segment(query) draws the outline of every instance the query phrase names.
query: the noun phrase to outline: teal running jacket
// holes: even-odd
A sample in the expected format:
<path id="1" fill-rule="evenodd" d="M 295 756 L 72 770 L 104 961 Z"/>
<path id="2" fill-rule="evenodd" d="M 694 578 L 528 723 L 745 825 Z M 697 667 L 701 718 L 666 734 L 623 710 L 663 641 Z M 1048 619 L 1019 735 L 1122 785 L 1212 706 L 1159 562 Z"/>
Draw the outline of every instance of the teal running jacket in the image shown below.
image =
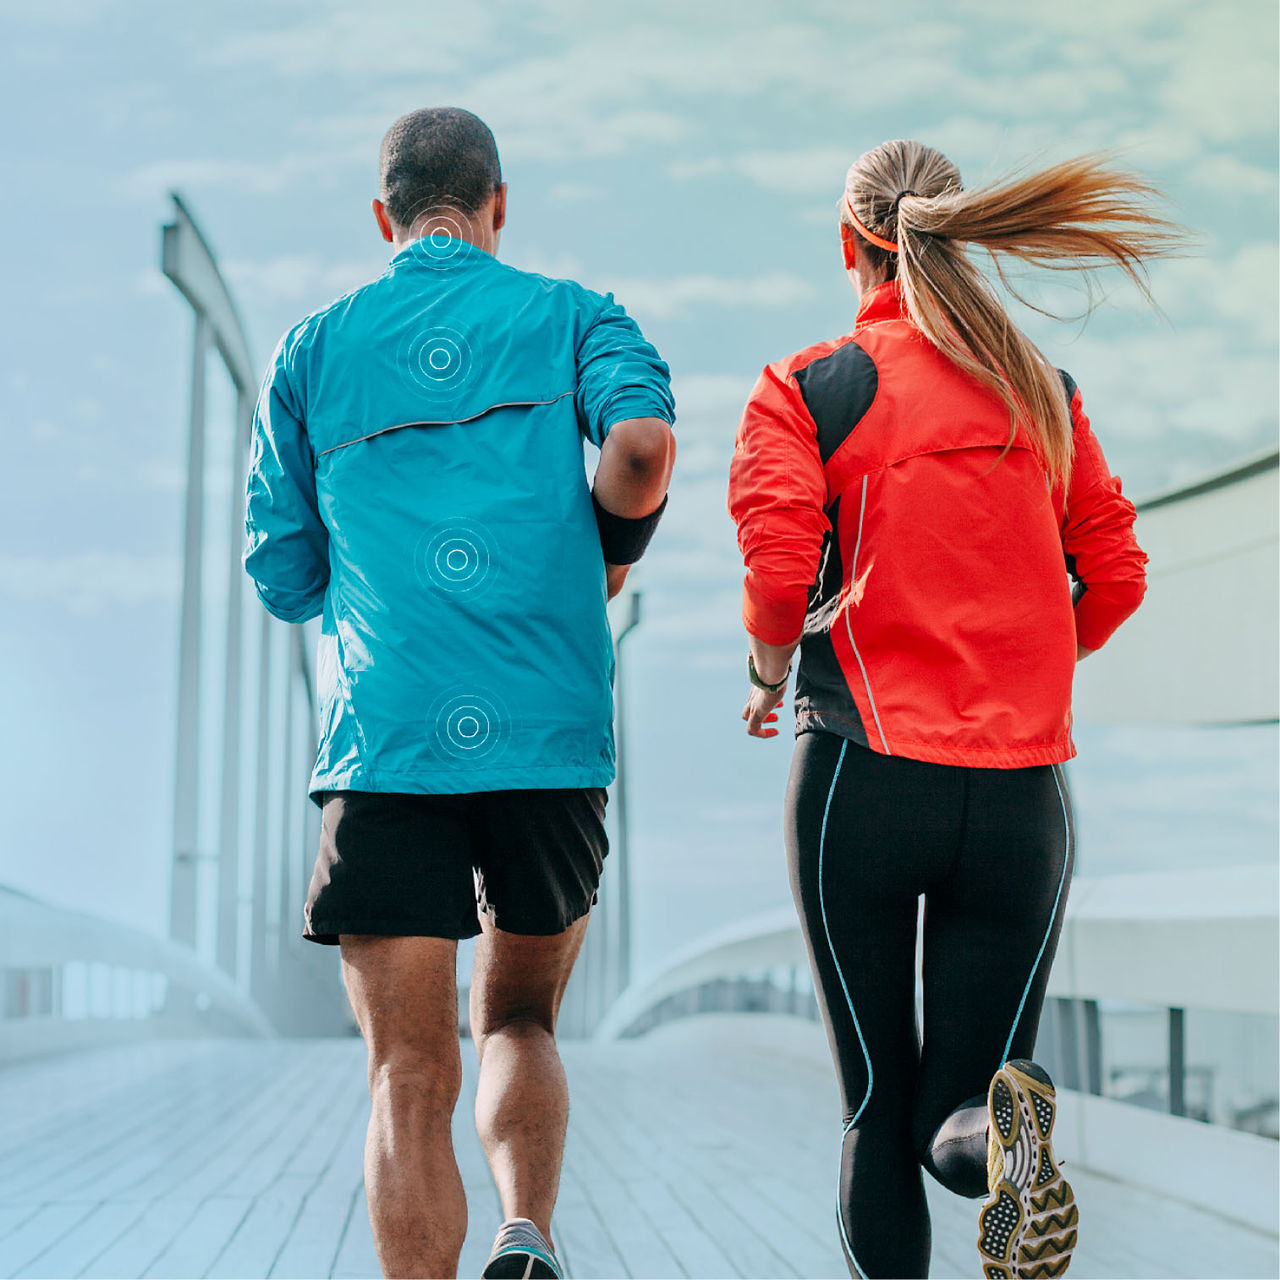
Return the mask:
<path id="1" fill-rule="evenodd" d="M 584 460 L 584 438 L 600 446 L 614 422 L 648 416 L 674 420 L 667 367 L 620 305 L 575 283 L 518 271 L 466 242 L 438 234 L 406 246 L 378 279 L 302 320 L 279 344 L 259 397 L 253 424 L 247 496 L 245 565 L 267 610 L 288 622 L 323 617 L 317 667 L 320 737 L 310 790 L 444 793 L 608 785 L 613 776 L 612 696 L 613 648 L 607 619 L 605 575 Z"/>

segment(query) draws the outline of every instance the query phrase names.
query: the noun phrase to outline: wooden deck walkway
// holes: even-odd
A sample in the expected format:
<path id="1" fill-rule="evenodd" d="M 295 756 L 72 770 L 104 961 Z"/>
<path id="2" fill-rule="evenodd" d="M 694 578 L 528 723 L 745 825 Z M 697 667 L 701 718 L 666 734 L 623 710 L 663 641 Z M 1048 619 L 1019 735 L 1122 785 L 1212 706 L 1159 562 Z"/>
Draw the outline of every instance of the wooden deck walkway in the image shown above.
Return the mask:
<path id="1" fill-rule="evenodd" d="M 0 1275 L 24 1277 L 360 1277 L 378 1275 L 361 1184 L 361 1150 L 367 1113 L 361 1043 L 356 1041 L 161 1042 L 28 1063 L 0 1073 Z M 833 1086 L 820 1031 L 793 1019 L 708 1017 L 670 1025 L 636 1042 L 565 1045 L 574 1111 L 556 1231 L 564 1258 L 575 1277 L 842 1277 L 846 1274 L 834 1230 L 834 1182 L 838 1127 Z M 1073 1168 L 1084 1230 L 1071 1272 L 1074 1277 L 1276 1277 L 1277 1240 L 1197 1209 Z M 464 1099 L 454 1128 L 471 1209 L 471 1226 L 459 1274 L 477 1276 L 501 1215 Z M 975 1206 L 932 1188 L 935 1276 L 976 1276 Z M 474 1058 L 466 1044 L 467 1090 L 474 1085 Z"/>

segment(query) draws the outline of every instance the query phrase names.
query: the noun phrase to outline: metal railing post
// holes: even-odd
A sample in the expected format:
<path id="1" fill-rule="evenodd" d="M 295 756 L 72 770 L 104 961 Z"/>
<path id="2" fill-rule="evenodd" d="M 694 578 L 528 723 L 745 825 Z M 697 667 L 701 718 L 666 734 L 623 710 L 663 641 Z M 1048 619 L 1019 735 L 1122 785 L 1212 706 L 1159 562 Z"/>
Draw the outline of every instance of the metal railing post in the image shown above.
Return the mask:
<path id="1" fill-rule="evenodd" d="M 263 609 L 260 628 L 257 733 L 255 760 L 255 821 L 252 853 L 253 861 L 251 914 L 250 989 L 256 999 L 263 1002 L 267 995 L 266 978 L 267 932 L 266 905 L 268 866 L 270 759 L 270 704 L 272 619 Z"/>
<path id="2" fill-rule="evenodd" d="M 243 570 L 240 562 L 243 539 L 243 493 L 239 478 L 247 447 L 248 421 L 247 395 L 242 391 L 237 396 L 232 455 L 231 515 L 229 536 L 223 736 L 218 862 L 218 914 L 216 962 L 229 976 L 236 977 L 239 960 L 239 881 L 240 767 L 242 692 L 241 667 L 243 610 Z"/>
<path id="3" fill-rule="evenodd" d="M 284 783 L 281 799 L 280 826 L 279 900 L 277 913 L 275 942 L 271 962 L 277 973 L 282 968 L 289 945 L 288 923 L 292 904 L 294 863 L 289 851 L 293 846 L 294 807 L 293 796 L 295 723 L 294 718 L 294 703 L 296 692 L 293 683 L 293 636 L 289 635 L 285 653 L 285 686 L 281 777 Z"/>
<path id="4" fill-rule="evenodd" d="M 199 730 L 203 531 L 205 407 L 205 372 L 210 339 L 210 324 L 202 311 L 195 310 L 184 529 L 184 567 L 179 647 L 179 675 L 173 851 L 170 914 L 170 936 L 177 942 L 194 947 L 196 941 L 199 840 L 198 816 Z"/>
<path id="5" fill-rule="evenodd" d="M 637 590 L 630 594 L 628 618 L 616 641 L 616 783 L 615 787 L 618 818 L 618 859 L 614 877 L 617 888 L 617 928 L 614 943 L 616 981 L 613 987 L 614 996 L 626 989 L 631 979 L 631 871 L 629 841 L 629 818 L 627 802 L 627 752 L 623 647 L 624 641 L 641 621 L 641 595 Z"/>
<path id="6" fill-rule="evenodd" d="M 1168 1013 L 1169 1089 L 1169 1108 L 1171 1115 L 1186 1116 L 1185 1013 L 1183 1008 L 1169 1008 Z"/>

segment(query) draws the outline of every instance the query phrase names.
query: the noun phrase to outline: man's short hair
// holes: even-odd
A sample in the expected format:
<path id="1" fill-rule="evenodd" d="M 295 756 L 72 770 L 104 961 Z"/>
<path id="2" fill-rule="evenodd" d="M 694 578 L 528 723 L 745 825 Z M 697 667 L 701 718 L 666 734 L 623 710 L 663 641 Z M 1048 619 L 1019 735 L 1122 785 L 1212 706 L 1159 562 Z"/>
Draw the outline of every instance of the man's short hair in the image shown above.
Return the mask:
<path id="1" fill-rule="evenodd" d="M 477 213 L 502 182 L 496 142 L 489 128 L 475 115 L 461 108 L 435 107 L 412 111 L 396 121 L 383 138 L 380 155 L 382 199 L 390 219 L 408 230 L 422 214 L 439 205 L 467 214 Z"/>

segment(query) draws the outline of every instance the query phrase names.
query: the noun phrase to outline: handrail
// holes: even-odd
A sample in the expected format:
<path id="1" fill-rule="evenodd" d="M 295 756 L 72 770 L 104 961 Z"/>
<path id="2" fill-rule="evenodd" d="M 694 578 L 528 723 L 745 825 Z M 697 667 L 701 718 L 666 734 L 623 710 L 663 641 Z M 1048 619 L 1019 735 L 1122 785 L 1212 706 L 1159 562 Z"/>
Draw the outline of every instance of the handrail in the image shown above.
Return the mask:
<path id="1" fill-rule="evenodd" d="M 1268 471 L 1280 468 L 1280 450 L 1269 449 L 1252 457 L 1194 483 L 1158 493 L 1135 504 L 1137 512 L 1141 513 L 1183 501 L 1227 487 Z"/>
<path id="2" fill-rule="evenodd" d="M 0 1060 L 62 1048 L 83 1047 L 126 1036 L 199 1033 L 268 1036 L 274 1034 L 268 1020 L 256 1003 L 222 972 L 200 960 L 193 951 L 172 941 L 80 912 L 56 907 L 0 886 L 0 969 L 10 989 L 18 978 L 26 982 L 44 974 L 51 986 L 44 1008 L 27 1010 L 4 1009 L 7 1016 L 0 1020 Z M 68 965 L 102 966 L 116 975 L 147 979 L 158 989 L 147 997 L 145 1010 L 82 1011 L 79 1017 L 70 1016 L 64 1001 Z"/>
<path id="3" fill-rule="evenodd" d="M 162 228 L 162 271 L 188 300 L 197 314 L 207 315 L 211 323 L 212 339 L 222 356 L 235 387 L 241 395 L 250 395 L 256 390 L 256 374 L 243 324 L 233 299 L 218 268 L 216 259 L 206 238 L 178 193 L 172 192 L 174 220 Z"/>

